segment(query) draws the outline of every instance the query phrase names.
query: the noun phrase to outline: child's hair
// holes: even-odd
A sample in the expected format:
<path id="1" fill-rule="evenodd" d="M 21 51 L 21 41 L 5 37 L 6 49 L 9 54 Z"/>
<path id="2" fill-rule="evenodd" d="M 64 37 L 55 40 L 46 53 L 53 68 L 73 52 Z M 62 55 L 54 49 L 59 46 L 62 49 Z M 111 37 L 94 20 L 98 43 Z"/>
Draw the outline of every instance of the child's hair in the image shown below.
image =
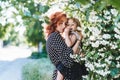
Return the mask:
<path id="1" fill-rule="evenodd" d="M 81 26 L 80 22 L 77 18 L 71 17 L 69 18 L 68 19 L 68 20 L 72 19 L 74 23 L 75 22 L 77 25 L 77 30 L 76 31 L 81 33 L 80 35 L 82 40 L 83 36 L 81 30 L 82 29 L 78 29 L 78 27 L 81 28 Z"/>

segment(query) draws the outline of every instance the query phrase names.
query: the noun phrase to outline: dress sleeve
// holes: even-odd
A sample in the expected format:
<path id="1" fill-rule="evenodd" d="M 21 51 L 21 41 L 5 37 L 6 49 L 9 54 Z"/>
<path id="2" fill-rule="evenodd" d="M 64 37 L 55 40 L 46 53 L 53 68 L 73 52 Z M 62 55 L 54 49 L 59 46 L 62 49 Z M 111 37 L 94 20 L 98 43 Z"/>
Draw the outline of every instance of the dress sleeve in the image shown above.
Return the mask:
<path id="1" fill-rule="evenodd" d="M 54 37 L 52 39 L 52 43 L 51 41 L 52 45 L 50 45 L 54 47 L 54 51 L 55 49 L 56 51 L 59 56 L 59 58 L 62 64 L 66 67 L 71 68 L 74 62 L 72 58 L 71 59 L 70 54 L 73 54 L 73 52 L 72 48 L 68 47 L 67 46 L 63 39 L 62 38 L 60 34 L 58 34 L 54 35 Z"/>

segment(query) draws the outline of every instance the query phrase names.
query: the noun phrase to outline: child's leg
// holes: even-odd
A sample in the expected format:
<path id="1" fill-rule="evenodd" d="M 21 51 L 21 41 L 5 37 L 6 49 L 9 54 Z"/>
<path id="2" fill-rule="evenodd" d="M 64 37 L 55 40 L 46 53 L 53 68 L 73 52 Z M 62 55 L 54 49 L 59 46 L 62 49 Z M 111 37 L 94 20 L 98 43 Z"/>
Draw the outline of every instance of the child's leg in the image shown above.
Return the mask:
<path id="1" fill-rule="evenodd" d="M 57 72 L 57 76 L 56 80 L 64 80 L 63 77 L 63 76 L 58 70 Z"/>

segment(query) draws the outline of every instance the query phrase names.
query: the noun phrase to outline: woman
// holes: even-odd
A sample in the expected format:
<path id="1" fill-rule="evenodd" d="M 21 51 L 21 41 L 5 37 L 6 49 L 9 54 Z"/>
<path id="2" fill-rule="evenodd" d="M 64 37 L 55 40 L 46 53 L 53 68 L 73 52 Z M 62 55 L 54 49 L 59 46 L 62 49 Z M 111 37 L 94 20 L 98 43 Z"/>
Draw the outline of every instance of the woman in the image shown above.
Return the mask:
<path id="1" fill-rule="evenodd" d="M 49 25 L 45 27 L 46 31 L 47 39 L 46 44 L 47 52 L 49 55 L 50 59 L 54 65 L 55 65 L 56 69 L 54 72 L 53 76 L 53 80 L 56 80 L 57 75 L 57 71 L 58 71 L 64 76 L 64 80 L 80 80 L 82 75 L 81 68 L 76 65 L 79 65 L 75 63 L 77 62 L 73 62 L 75 61 L 70 57 L 70 54 L 75 54 L 77 50 L 80 43 L 80 42 L 79 38 L 76 43 L 73 47 L 73 48 L 68 47 L 65 42 L 62 36 L 61 37 L 61 32 L 62 34 L 66 26 L 67 19 L 66 14 L 65 14 L 61 12 L 57 12 L 53 14 L 52 14 L 50 18 L 50 24 L 47 24 Z M 69 34 L 70 30 L 71 29 L 67 29 L 66 34 Z"/>

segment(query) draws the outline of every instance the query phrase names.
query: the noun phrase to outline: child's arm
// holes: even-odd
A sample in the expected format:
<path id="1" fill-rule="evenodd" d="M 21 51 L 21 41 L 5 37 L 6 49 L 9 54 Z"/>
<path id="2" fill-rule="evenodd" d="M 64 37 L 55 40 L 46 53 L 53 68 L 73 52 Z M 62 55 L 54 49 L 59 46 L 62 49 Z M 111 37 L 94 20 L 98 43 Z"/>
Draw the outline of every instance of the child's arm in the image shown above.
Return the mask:
<path id="1" fill-rule="evenodd" d="M 75 43 L 76 37 L 75 35 L 70 35 L 70 28 L 67 28 L 66 27 L 64 36 L 65 42 L 66 43 L 68 47 L 70 47 Z"/>

